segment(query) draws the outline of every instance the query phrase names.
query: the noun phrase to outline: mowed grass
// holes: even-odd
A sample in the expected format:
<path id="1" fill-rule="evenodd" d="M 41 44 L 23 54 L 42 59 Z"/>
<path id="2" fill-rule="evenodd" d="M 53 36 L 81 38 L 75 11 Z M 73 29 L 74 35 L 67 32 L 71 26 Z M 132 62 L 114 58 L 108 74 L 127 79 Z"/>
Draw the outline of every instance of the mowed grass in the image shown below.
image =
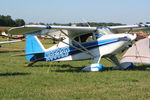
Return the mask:
<path id="1" fill-rule="evenodd" d="M 26 57 L 21 56 L 13 57 L 10 55 L 14 55 L 24 53 L 25 42 L 19 42 L 21 43 L 7 44 L 3 45 L 0 49 L 0 100 L 150 100 L 150 72 L 149 68 L 139 66 L 134 70 L 118 71 L 110 70 L 110 66 L 111 67 L 115 65 L 102 58 L 102 65 L 106 66 L 106 70 L 98 72 L 81 72 L 80 69 L 90 64 L 90 60 L 82 61 L 60 62 L 39 62 L 35 64 L 31 67 L 24 67 L 24 64 L 28 63 L 25 58 Z M 48 40 L 42 40 L 46 47 L 50 46 L 49 42 L 52 42 Z M 6 39 L 0 38 L 0 41 L 5 41 Z"/>
<path id="2" fill-rule="evenodd" d="M 12 27 L 4 27 L 0 26 L 0 30 L 8 30 Z"/>

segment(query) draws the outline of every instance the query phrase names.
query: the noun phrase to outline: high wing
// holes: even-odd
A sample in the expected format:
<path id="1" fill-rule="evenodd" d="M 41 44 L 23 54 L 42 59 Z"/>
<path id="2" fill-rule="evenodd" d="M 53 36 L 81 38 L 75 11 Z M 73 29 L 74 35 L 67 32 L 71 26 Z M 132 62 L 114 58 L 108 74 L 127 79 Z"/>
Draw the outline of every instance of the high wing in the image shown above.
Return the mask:
<path id="1" fill-rule="evenodd" d="M 68 36 L 71 37 L 79 35 L 85 33 L 90 33 L 98 31 L 98 30 L 106 28 L 111 30 L 118 29 L 128 29 L 133 28 L 146 27 L 150 27 L 150 24 L 140 24 L 138 25 L 129 25 L 117 26 L 103 27 L 85 27 L 71 26 L 57 26 L 43 25 L 25 25 L 23 26 L 10 29 L 9 31 L 12 31 L 13 29 L 28 28 L 33 28 L 38 30 L 39 29 L 49 29 L 53 30 L 51 29 L 58 30 L 67 30 L 68 32 Z"/>
<path id="2" fill-rule="evenodd" d="M 116 29 L 126 29 L 135 28 L 146 27 L 150 27 L 150 24 L 141 24 L 137 25 L 130 25 L 118 26 L 113 26 L 109 27 L 111 30 Z"/>

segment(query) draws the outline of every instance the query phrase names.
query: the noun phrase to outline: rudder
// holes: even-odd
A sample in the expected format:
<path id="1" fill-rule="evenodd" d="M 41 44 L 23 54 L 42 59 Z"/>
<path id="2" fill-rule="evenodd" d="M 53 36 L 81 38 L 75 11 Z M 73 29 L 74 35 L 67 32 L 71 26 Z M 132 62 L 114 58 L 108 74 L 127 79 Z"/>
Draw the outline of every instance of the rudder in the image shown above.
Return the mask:
<path id="1" fill-rule="evenodd" d="M 42 54 L 45 50 L 44 46 L 42 44 L 37 37 L 38 36 L 28 35 L 26 37 L 26 46 L 25 51 L 27 55 L 26 54 L 26 58 L 28 61 L 32 61 L 36 60 L 37 56 L 39 56 L 41 52 Z M 29 54 L 31 55 L 28 55 Z"/>

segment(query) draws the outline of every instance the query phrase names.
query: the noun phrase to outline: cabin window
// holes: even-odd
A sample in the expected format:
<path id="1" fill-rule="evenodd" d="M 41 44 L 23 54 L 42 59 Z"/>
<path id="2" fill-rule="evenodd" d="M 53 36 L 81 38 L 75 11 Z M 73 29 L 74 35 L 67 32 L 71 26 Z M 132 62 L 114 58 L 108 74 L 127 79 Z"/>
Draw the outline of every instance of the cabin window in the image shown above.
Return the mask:
<path id="1" fill-rule="evenodd" d="M 89 33 L 87 34 L 81 35 L 74 38 L 74 40 L 80 43 L 89 42 L 94 40 L 93 35 L 93 33 Z"/>
<path id="2" fill-rule="evenodd" d="M 80 36 L 81 42 L 81 43 L 86 42 L 92 41 L 93 39 L 92 38 L 92 34 L 84 34 L 86 35 L 82 35 Z"/>
<path id="3" fill-rule="evenodd" d="M 79 39 L 80 41 L 79 37 L 77 37 L 73 39 L 76 40 L 74 41 L 80 42 Z"/>
<path id="4" fill-rule="evenodd" d="M 88 33 L 90 34 L 85 34 L 80 36 L 81 43 L 85 42 L 89 42 L 94 40 L 93 35 L 93 33 Z"/>

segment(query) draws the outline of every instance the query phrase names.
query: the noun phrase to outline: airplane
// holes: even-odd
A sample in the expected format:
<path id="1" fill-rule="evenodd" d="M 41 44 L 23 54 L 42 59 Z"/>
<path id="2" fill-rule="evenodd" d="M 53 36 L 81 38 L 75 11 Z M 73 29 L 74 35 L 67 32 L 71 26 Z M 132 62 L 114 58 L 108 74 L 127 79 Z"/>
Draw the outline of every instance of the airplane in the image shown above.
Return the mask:
<path id="1" fill-rule="evenodd" d="M 22 40 L 16 40 L 12 41 L 6 41 L 0 42 L 0 46 L 1 48 L 3 44 L 6 44 L 19 42 L 24 41 Z"/>
<path id="2" fill-rule="evenodd" d="M 40 25 L 26 25 L 18 27 L 19 28 L 40 28 L 52 30 L 58 30 L 62 32 L 62 33 L 69 38 L 67 38 L 63 40 L 58 43 L 47 49 L 45 48 L 37 37 L 37 34 L 27 34 L 26 37 L 26 45 L 25 54 L 22 56 L 26 56 L 26 59 L 30 62 L 32 62 L 28 64 L 31 65 L 39 61 L 62 61 L 81 60 L 85 60 L 90 59 L 94 62 L 88 66 L 82 69 L 82 71 L 99 71 L 104 69 L 104 65 L 100 64 L 101 58 L 106 58 L 110 60 L 115 64 L 116 64 L 116 67 L 111 68 L 114 69 L 128 69 L 133 67 L 133 63 L 120 63 L 116 56 L 117 54 L 121 53 L 126 49 L 132 45 L 132 43 L 136 38 L 136 34 L 133 35 L 129 34 L 114 34 L 111 30 L 118 29 L 129 29 L 143 27 L 150 27 L 150 24 L 140 24 L 138 25 L 126 25 L 120 26 L 100 27 L 80 27 L 64 26 L 60 26 Z M 65 32 L 62 30 L 67 30 L 68 34 Z M 49 36 L 54 37 L 49 34 Z"/>
<path id="3" fill-rule="evenodd" d="M 7 35 L 4 30 L 0 30 L 1 33 L 0 36 L 4 37 L 8 37 L 8 33 Z"/>
<path id="4" fill-rule="evenodd" d="M 26 38 L 22 35 L 16 35 L 6 34 L 5 31 L 1 31 L 3 32 L 0 34 L 0 36 L 5 37 L 11 39 L 21 39 Z"/>

